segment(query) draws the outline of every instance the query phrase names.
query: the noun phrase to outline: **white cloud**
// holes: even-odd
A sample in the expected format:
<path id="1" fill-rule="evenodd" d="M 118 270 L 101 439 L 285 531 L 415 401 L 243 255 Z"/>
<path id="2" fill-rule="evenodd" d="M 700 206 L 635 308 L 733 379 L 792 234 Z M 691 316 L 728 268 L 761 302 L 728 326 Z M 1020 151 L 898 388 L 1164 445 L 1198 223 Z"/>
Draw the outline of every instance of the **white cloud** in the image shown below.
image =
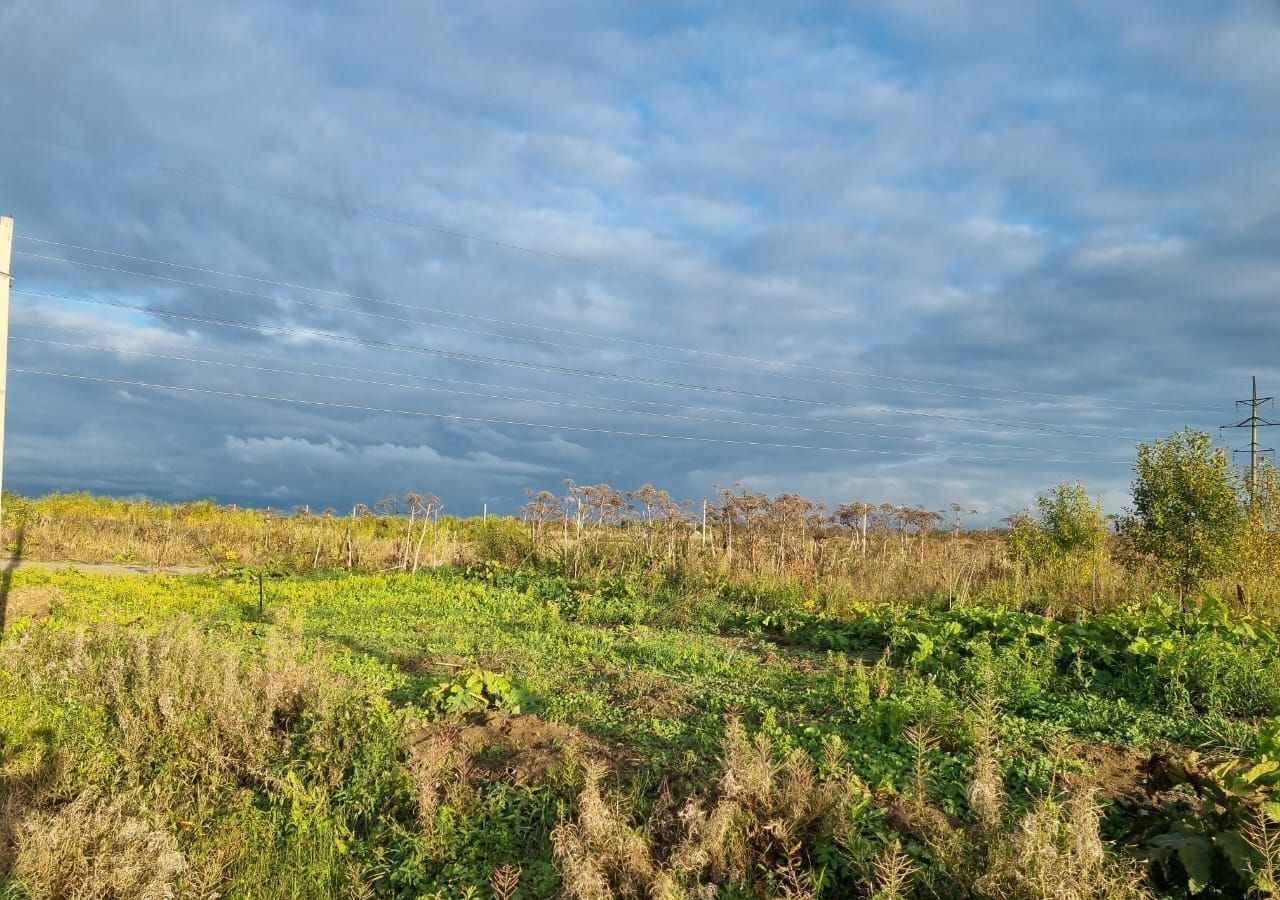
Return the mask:
<path id="1" fill-rule="evenodd" d="M 337 442 L 315 442 L 293 437 L 240 438 L 228 435 L 225 440 L 226 450 L 239 461 L 254 464 L 271 463 L 334 466 L 344 464 L 350 460 L 349 448 Z"/>

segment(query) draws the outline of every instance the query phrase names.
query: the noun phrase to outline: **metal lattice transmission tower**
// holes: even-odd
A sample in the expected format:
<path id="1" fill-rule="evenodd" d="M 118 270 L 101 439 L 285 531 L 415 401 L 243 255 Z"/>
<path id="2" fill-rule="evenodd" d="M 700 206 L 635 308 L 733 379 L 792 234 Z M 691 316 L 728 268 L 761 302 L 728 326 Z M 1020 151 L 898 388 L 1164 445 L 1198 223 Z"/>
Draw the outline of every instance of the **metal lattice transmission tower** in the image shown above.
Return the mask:
<path id="1" fill-rule="evenodd" d="M 1245 452 L 1249 453 L 1249 485 L 1251 506 L 1256 503 L 1258 488 L 1258 457 L 1260 453 L 1274 453 L 1274 449 L 1258 447 L 1258 429 L 1262 427 L 1275 426 L 1280 424 L 1263 418 L 1257 412 L 1263 404 L 1275 401 L 1273 397 L 1258 397 L 1257 380 L 1253 375 L 1252 380 L 1252 399 L 1236 401 L 1237 408 L 1249 407 L 1249 415 L 1238 423 L 1222 426 L 1222 428 L 1241 428 L 1248 427 L 1250 431 L 1250 441 L 1248 450 L 1235 450 L 1236 453 Z"/>

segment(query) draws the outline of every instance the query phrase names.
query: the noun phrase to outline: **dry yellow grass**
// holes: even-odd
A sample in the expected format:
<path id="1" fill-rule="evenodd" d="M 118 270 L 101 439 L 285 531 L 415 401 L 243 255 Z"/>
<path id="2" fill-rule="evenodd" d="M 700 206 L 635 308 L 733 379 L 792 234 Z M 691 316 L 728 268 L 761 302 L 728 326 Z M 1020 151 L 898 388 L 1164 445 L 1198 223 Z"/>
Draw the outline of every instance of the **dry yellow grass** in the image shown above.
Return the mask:
<path id="1" fill-rule="evenodd" d="M 823 766 L 833 774 L 820 778 L 806 756 L 795 752 L 778 761 L 766 738 L 748 739 L 740 725 L 731 722 L 723 746 L 723 774 L 711 796 L 691 799 L 678 808 L 668 798 L 641 826 L 634 825 L 601 786 L 602 770 L 589 771 L 573 818 L 559 825 L 552 838 L 567 896 L 579 900 L 646 897 L 661 900 L 712 897 L 726 884 L 756 897 L 811 898 L 817 896 L 818 868 L 804 850 L 819 833 L 837 833 L 848 802 L 867 792 L 845 769 Z M 1018 818 L 1010 821 L 993 739 L 980 739 L 970 790 L 973 817 L 969 825 L 956 824 L 922 798 L 897 799 L 889 823 L 925 845 L 951 881 L 991 900 L 1135 900 L 1149 896 L 1137 867 L 1117 861 L 1100 836 L 1100 809 L 1091 792 L 1042 797 Z M 855 870 L 863 871 L 866 894 L 878 900 L 897 900 L 914 895 L 916 867 L 897 840 L 890 840 L 875 858 L 849 860 Z"/>
<path id="2" fill-rule="evenodd" d="M 91 631 L 43 627 L 27 629 L 0 644 L 0 669 L 6 677 L 39 687 L 64 710 L 99 708 L 112 741 L 107 753 L 90 733 L 75 747 L 52 746 L 43 759 L 0 757 L 0 873 L 8 873 L 33 899 L 139 900 L 216 894 L 228 865 L 242 865 L 255 849 L 233 830 L 197 836 L 200 859 L 188 861 L 178 843 L 207 797 L 284 789 L 270 762 L 289 750 L 293 725 L 304 715 L 322 716 L 345 695 L 346 682 L 303 658 L 289 639 L 269 634 L 261 652 L 248 657 L 188 622 L 177 620 L 154 632 L 100 623 Z"/>
<path id="3" fill-rule="evenodd" d="M 851 784 L 842 778 L 820 779 L 805 753 L 798 751 L 777 762 L 768 738 L 750 739 L 737 721 L 728 726 L 723 746 L 723 773 L 712 797 L 690 799 L 672 816 L 673 802 L 640 830 L 628 824 L 617 804 L 609 802 L 601 787 L 602 769 L 590 768 L 578 801 L 575 820 L 560 824 L 552 838 L 567 895 L 578 900 L 605 900 L 616 897 L 646 897 L 661 900 L 713 897 L 719 884 L 765 887 L 778 897 L 807 898 L 815 896 L 815 869 L 803 848 L 814 830 L 835 814 Z"/>
<path id="4" fill-rule="evenodd" d="M 173 836 L 132 814 L 122 800 L 100 801 L 84 796 L 51 811 L 26 815 L 15 829 L 16 843 L 12 873 L 21 880 L 33 900 L 166 900 L 185 895 L 183 888 L 188 865 Z"/>
<path id="5" fill-rule="evenodd" d="M 642 492 L 617 492 L 604 485 L 573 486 L 570 491 L 583 503 L 569 504 L 546 491 L 530 502 L 521 519 L 490 517 L 485 521 L 440 516 L 440 507 L 412 494 L 343 512 L 300 509 L 290 512 L 222 507 L 208 501 L 173 504 L 75 494 L 7 498 L 0 535 L 8 551 L 32 559 L 167 566 L 266 566 L 294 571 L 333 570 L 389 571 L 497 560 L 513 566 L 529 559 L 553 561 L 575 576 L 647 569 L 754 590 L 772 584 L 819 589 L 831 611 L 866 598 L 943 598 L 960 605 L 976 597 L 1044 608 L 1052 614 L 1099 609 L 1149 594 L 1163 585 L 1156 569 L 1128 557 L 1119 541 L 1085 560 L 1072 557 L 1034 566 L 1016 560 L 1006 531 L 946 528 L 935 513 L 887 504 L 872 508 L 870 527 L 864 530 L 860 520 L 826 516 L 820 506 L 790 494 L 774 496 L 720 490 L 705 527 L 680 504 L 653 516 Z M 1255 613 L 1280 605 L 1280 576 L 1276 572 L 1273 534 L 1256 529 L 1237 574 L 1206 587 Z"/>
<path id="6" fill-rule="evenodd" d="M 986 873 L 976 880 L 975 887 L 982 893 L 997 900 L 1134 900 L 1151 895 L 1143 885 L 1143 876 L 1136 866 L 1122 864 L 1109 856 L 1099 834 L 1101 811 L 1092 793 L 1085 791 L 1061 800 L 1051 797 L 1042 798 L 1016 824 L 1007 839 L 992 844 Z"/>

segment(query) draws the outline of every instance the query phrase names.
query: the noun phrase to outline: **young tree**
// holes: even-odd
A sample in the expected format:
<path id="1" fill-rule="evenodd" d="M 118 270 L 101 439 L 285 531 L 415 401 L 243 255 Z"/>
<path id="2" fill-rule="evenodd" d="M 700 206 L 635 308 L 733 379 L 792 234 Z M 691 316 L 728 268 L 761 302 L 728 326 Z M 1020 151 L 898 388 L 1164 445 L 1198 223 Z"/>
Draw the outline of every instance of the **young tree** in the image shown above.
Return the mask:
<path id="1" fill-rule="evenodd" d="M 1100 501 L 1092 500 L 1081 483 L 1061 482 L 1037 498 L 1037 517 L 1032 521 L 1028 515 L 1016 521 L 1013 538 L 1016 547 L 1033 562 L 1037 562 L 1036 556 L 1060 558 L 1093 556 L 1106 545 L 1107 525 Z M 1027 535 L 1028 526 L 1035 531 L 1034 535 Z"/>
<path id="2" fill-rule="evenodd" d="M 1131 538 L 1136 549 L 1157 558 L 1182 594 L 1208 579 L 1229 573 L 1237 561 L 1247 524 L 1240 475 L 1225 450 L 1213 447 L 1209 434 L 1187 428 L 1163 440 L 1138 445 L 1134 466 L 1133 507 L 1122 521 L 1122 530 Z"/>

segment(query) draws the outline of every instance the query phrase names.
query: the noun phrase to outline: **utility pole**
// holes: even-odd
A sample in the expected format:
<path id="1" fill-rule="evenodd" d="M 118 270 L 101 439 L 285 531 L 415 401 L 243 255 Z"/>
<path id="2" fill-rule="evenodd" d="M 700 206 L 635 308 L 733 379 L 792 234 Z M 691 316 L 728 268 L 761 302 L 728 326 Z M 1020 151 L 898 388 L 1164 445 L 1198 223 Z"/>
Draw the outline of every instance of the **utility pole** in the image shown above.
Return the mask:
<path id="1" fill-rule="evenodd" d="M 1236 450 L 1232 452 L 1249 452 L 1249 482 L 1250 506 L 1252 507 L 1257 503 L 1258 483 L 1258 453 L 1275 452 L 1269 448 L 1260 448 L 1258 444 L 1258 428 L 1278 425 L 1279 423 L 1266 420 L 1258 415 L 1259 409 L 1263 404 L 1274 401 L 1273 397 L 1258 397 L 1257 380 L 1253 375 L 1252 380 L 1252 399 L 1236 401 L 1237 409 L 1248 406 L 1250 415 L 1240 422 L 1230 425 L 1222 426 L 1222 428 L 1241 428 L 1248 427 L 1250 431 L 1250 443 L 1247 451 Z"/>
<path id="2" fill-rule="evenodd" d="M 7 359 L 9 320 L 9 307 L 11 275 L 12 243 L 14 228 L 14 219 L 10 216 L 0 216 L 0 492 L 3 488 L 3 462 L 7 389 Z M 0 517 L 2 517 L 2 500 L 0 500 Z"/>

